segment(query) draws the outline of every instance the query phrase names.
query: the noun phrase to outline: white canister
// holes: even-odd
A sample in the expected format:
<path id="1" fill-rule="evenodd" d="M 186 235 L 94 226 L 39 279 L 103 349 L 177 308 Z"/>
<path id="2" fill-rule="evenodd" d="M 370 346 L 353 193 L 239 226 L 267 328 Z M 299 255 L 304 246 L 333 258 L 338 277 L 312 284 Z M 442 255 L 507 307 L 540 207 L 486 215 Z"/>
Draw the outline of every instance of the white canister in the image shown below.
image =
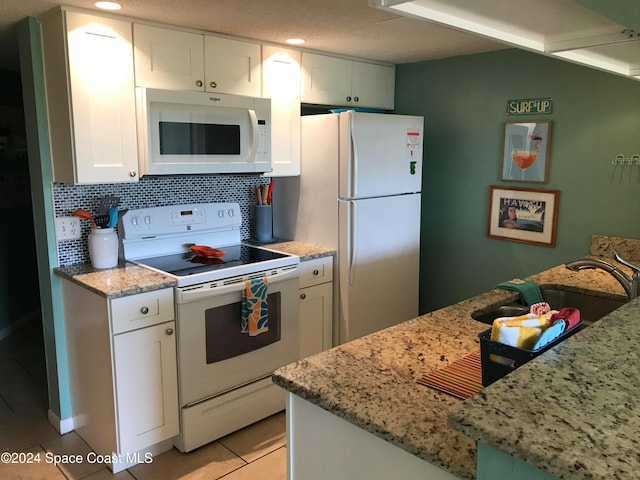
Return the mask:
<path id="1" fill-rule="evenodd" d="M 115 267 L 118 262 L 118 238 L 114 228 L 94 228 L 88 236 L 88 248 L 92 266 L 97 269 L 102 269 Z"/>

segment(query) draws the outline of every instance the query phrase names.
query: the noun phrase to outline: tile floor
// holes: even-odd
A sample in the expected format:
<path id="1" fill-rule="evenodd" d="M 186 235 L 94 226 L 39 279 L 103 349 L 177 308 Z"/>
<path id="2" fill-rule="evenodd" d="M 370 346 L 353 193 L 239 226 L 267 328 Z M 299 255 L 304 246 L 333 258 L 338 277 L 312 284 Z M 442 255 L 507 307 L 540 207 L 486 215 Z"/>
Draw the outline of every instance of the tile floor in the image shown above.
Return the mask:
<path id="1" fill-rule="evenodd" d="M 103 465 L 89 463 L 86 456 L 91 450 L 75 432 L 60 436 L 47 420 L 48 401 L 41 326 L 37 320 L 0 342 L 0 452 L 30 453 L 33 459 L 40 452 L 41 463 L 27 464 L 0 463 L 0 480 L 41 480 L 105 480 L 109 479 L 128 480 L 176 480 L 215 480 L 286 480 L 285 416 L 280 413 L 186 454 L 174 449 L 154 457 L 151 463 L 137 465 L 115 475 Z M 53 455 L 78 455 L 83 459 L 83 463 L 54 465 L 46 460 L 48 452 L 51 459 Z"/>

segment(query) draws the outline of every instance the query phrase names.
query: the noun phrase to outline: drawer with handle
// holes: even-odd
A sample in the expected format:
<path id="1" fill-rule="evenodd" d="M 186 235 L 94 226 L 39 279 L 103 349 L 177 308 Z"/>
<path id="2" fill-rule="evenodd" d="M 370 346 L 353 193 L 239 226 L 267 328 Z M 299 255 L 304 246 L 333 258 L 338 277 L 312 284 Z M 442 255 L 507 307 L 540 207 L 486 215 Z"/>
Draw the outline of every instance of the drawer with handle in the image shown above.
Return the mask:
<path id="1" fill-rule="evenodd" d="M 174 297 L 172 288 L 168 288 L 114 299 L 110 300 L 110 304 L 112 327 L 112 333 L 117 334 L 153 325 L 172 320 L 175 318 L 174 309 Z"/>
<path id="2" fill-rule="evenodd" d="M 300 262 L 298 270 L 299 276 L 299 288 L 303 288 L 324 283 L 333 281 L 333 257 L 329 256 Z"/>

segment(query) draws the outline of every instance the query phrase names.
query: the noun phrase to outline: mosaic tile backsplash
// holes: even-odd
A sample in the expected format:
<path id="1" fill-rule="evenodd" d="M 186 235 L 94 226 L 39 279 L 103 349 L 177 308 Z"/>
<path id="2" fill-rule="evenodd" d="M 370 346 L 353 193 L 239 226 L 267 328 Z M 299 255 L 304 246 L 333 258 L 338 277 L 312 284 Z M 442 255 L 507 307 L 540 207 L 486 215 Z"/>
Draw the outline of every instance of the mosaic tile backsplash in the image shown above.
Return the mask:
<path id="1" fill-rule="evenodd" d="M 100 199 L 106 195 L 114 195 L 120 198 L 119 210 L 191 203 L 224 202 L 236 202 L 240 205 L 243 221 L 241 229 L 241 239 L 245 240 L 251 238 L 254 227 L 252 206 L 256 200 L 253 187 L 269 183 L 270 179 L 259 175 L 212 175 L 206 176 L 183 176 L 143 177 L 137 182 L 124 183 L 77 185 L 53 184 L 55 216 L 69 216 L 77 209 L 85 209 L 94 215 L 98 214 L 98 206 Z M 81 220 L 82 235 L 80 240 L 66 240 L 58 242 L 58 261 L 60 266 L 82 263 L 90 263 L 86 238 L 90 231 L 89 221 Z"/>

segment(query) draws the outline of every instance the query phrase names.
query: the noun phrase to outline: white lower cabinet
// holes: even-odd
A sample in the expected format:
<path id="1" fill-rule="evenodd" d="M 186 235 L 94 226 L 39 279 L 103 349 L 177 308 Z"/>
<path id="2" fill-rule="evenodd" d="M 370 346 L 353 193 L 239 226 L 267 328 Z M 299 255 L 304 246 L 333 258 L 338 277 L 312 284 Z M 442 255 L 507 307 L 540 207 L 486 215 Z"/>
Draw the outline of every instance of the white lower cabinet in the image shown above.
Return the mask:
<path id="1" fill-rule="evenodd" d="M 377 480 L 399 479 L 406 480 L 455 480 L 459 478 L 435 465 L 430 463 L 344 419 L 292 393 L 288 393 L 286 410 L 287 424 L 288 480 L 356 479 Z M 513 476 L 504 478 L 531 478 Z"/>
<path id="2" fill-rule="evenodd" d="M 154 455 L 172 448 L 172 438 L 179 433 L 179 415 L 177 385 L 177 370 L 173 290 L 169 288 L 113 299 L 108 299 L 70 281 L 63 279 L 62 284 L 73 419 L 74 429 L 96 453 L 112 459 L 109 465 L 115 474 L 137 463 L 147 461 Z"/>
<path id="3" fill-rule="evenodd" d="M 114 336 L 113 341 L 114 372 L 118 410 L 117 425 L 121 452 L 135 452 L 174 436 L 179 433 L 178 418 L 176 352 L 175 333 L 175 321 L 157 325 Z"/>
<path id="4" fill-rule="evenodd" d="M 324 257 L 317 259 L 306 261 L 300 263 L 299 292 L 300 296 L 299 313 L 300 323 L 299 327 L 300 337 L 300 343 L 299 354 L 301 359 L 328 349 L 332 347 L 333 299 L 333 257 Z"/>

